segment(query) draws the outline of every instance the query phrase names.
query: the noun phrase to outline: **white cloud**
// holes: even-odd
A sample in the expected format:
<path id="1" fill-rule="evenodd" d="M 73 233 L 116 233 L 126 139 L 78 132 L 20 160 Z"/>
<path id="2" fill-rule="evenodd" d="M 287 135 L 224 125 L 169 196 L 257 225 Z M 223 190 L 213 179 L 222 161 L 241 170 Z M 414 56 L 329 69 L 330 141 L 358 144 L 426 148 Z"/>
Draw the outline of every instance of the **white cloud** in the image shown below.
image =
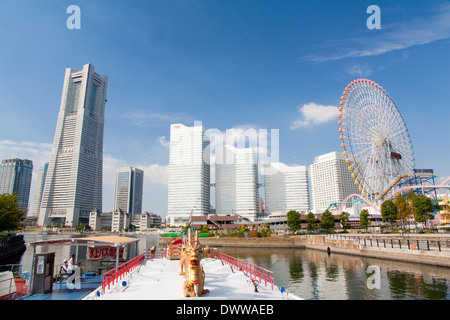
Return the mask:
<path id="1" fill-rule="evenodd" d="M 167 185 L 168 183 L 168 165 L 150 164 L 152 165 L 141 167 L 137 167 L 143 170 L 144 170 L 145 181 L 149 181 L 152 182 L 150 183 Z"/>
<path id="2" fill-rule="evenodd" d="M 372 70 L 368 65 L 354 64 L 346 69 L 346 71 L 350 76 L 363 77 L 367 77 L 372 74 Z"/>
<path id="3" fill-rule="evenodd" d="M 293 121 L 290 125 L 290 129 L 293 130 L 297 129 L 301 127 L 319 124 L 329 121 L 338 117 L 338 109 L 336 106 L 328 105 L 319 105 L 313 102 L 300 106 L 298 107 L 298 111 L 302 114 L 303 118 L 298 120 Z"/>
<path id="4" fill-rule="evenodd" d="M 170 146 L 170 141 L 167 141 L 165 136 L 162 136 L 157 138 L 157 142 L 164 147 L 169 148 Z"/>
<path id="5" fill-rule="evenodd" d="M 27 159 L 33 161 L 33 171 L 37 172 L 42 165 L 49 161 L 51 152 L 52 144 L 48 143 L 41 143 L 22 141 L 0 140 L 0 158 L 3 159 L 14 158 Z"/>
<path id="6" fill-rule="evenodd" d="M 103 185 L 107 187 L 114 188 L 115 188 L 116 171 L 122 167 L 126 165 L 126 162 L 122 160 L 115 158 L 112 156 L 108 154 L 104 154 L 103 157 Z"/>
<path id="7" fill-rule="evenodd" d="M 105 211 L 112 210 L 114 204 L 115 184 L 116 174 L 117 170 L 123 167 L 135 167 L 144 171 L 144 186 L 143 195 L 144 199 L 143 210 L 147 210 L 154 211 L 155 209 L 159 210 L 163 210 L 167 204 L 167 194 L 164 190 L 168 183 L 168 165 L 153 164 L 147 165 L 131 164 L 124 160 L 116 158 L 113 156 L 108 154 L 104 154 L 103 159 L 103 210 Z M 164 194 L 156 194 L 162 192 Z"/>
<path id="8" fill-rule="evenodd" d="M 314 54 L 302 57 L 299 61 L 313 62 L 318 63 L 329 61 L 335 61 L 347 58 L 354 58 L 376 56 L 394 51 L 403 50 L 415 46 L 423 45 L 450 38 L 450 4 L 445 3 L 435 9 L 435 13 L 426 18 L 412 18 L 406 21 L 388 25 L 382 24 L 381 30 L 374 32 L 367 32 L 367 36 L 347 39 L 339 39 L 339 41 L 329 41 L 325 53 Z M 328 46 L 333 48 L 333 50 L 329 50 Z"/>
<path id="9" fill-rule="evenodd" d="M 165 114 L 155 112 L 139 111 L 133 111 L 124 114 L 123 117 L 128 119 L 128 123 L 138 127 L 152 126 L 165 125 L 170 123 L 174 123 L 182 121 L 189 121 L 192 117 L 188 115 L 184 114 L 173 114 L 169 113 Z"/>
<path id="10" fill-rule="evenodd" d="M 168 184 L 168 165 L 153 164 L 147 165 L 138 165 L 140 164 L 131 165 L 125 161 L 120 159 L 115 158 L 110 155 L 104 155 L 103 160 L 103 180 L 104 186 L 115 187 L 115 182 L 116 174 L 117 170 L 123 167 L 135 167 L 144 171 L 144 183 L 150 181 L 151 183 L 164 184 Z"/>
<path id="11" fill-rule="evenodd" d="M 49 161 L 51 152 L 52 144 L 48 143 L 39 143 L 26 141 L 22 141 L 0 140 L 0 160 L 12 158 L 27 159 L 33 161 L 33 168 L 32 181 L 30 191 L 28 211 L 30 215 L 33 209 L 33 204 L 35 188 L 35 181 L 37 177 L 37 173 L 40 167 Z"/>

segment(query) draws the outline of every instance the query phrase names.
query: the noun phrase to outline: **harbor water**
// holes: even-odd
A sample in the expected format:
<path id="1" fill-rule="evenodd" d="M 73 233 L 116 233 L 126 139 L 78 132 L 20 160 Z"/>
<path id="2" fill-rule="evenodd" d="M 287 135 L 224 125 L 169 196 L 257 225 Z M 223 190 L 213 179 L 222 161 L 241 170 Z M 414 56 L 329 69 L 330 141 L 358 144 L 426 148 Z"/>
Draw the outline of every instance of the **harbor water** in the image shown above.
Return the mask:
<path id="1" fill-rule="evenodd" d="M 275 282 L 279 287 L 284 287 L 292 293 L 304 299 L 323 300 L 450 300 L 450 268 L 438 267 L 380 259 L 367 258 L 355 256 L 323 252 L 309 249 L 272 249 L 250 248 L 220 248 L 221 252 L 264 268 L 273 271 Z M 129 258 L 141 253 L 146 249 L 158 244 L 158 236 L 152 235 L 132 235 L 141 240 L 137 248 L 134 244 L 125 249 Z M 55 266 L 59 265 L 74 252 L 75 248 L 68 246 L 49 246 L 42 250 L 49 252 L 55 252 Z M 42 240 L 65 237 L 69 238 L 82 236 L 42 235 L 25 233 L 25 243 Z M 27 250 L 15 262 L 23 265 L 23 271 L 29 271 L 31 264 L 31 248 L 27 246 Z M 78 247 L 79 261 L 86 257 L 86 248 Z"/>

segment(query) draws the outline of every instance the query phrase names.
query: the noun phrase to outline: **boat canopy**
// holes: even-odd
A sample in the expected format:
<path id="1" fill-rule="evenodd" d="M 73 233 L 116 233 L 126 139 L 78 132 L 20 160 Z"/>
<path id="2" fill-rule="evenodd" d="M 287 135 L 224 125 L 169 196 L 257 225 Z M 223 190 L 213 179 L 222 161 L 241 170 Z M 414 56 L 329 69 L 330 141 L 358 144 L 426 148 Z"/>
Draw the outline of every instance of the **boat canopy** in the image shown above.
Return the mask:
<path id="1" fill-rule="evenodd" d="M 83 246 L 102 245 L 107 246 L 116 247 L 116 268 L 119 264 L 119 249 L 120 247 L 130 243 L 137 242 L 141 239 L 136 238 L 117 236 L 93 236 L 95 237 L 71 238 L 51 239 L 31 242 L 27 244 L 32 247 L 31 268 L 31 273 L 29 283 L 32 283 L 33 278 L 34 274 L 34 262 L 33 264 L 36 248 L 37 246 L 56 245 L 72 245 L 76 246 L 76 260 L 78 260 L 78 247 Z M 29 286 L 27 295 L 30 295 L 31 291 L 31 286 Z"/>
<path id="2" fill-rule="evenodd" d="M 36 246 L 49 245 L 90 245 L 97 244 L 113 246 L 117 247 L 125 245 L 130 243 L 139 241 L 140 239 L 136 238 L 117 236 L 97 236 L 95 237 L 73 238 L 52 239 L 37 241 L 28 243 L 28 245 L 36 247 Z"/>

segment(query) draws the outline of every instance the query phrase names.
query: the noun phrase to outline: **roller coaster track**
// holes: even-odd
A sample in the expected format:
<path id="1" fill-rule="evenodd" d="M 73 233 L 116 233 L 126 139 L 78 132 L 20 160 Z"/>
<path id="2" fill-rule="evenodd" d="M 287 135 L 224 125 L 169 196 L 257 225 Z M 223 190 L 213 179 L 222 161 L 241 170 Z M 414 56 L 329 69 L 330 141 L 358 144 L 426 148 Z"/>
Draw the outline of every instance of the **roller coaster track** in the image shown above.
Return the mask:
<path id="1" fill-rule="evenodd" d="M 381 200 L 387 193 L 399 183 L 402 179 L 410 177 L 419 177 L 419 180 L 421 180 L 425 178 L 427 179 L 429 178 L 438 177 L 434 175 L 422 175 L 418 176 L 417 174 L 406 174 L 408 175 L 403 175 L 396 179 L 397 180 L 388 187 L 376 200 L 377 201 Z"/>
<path id="2" fill-rule="evenodd" d="M 437 189 L 446 188 L 450 190 L 450 177 L 442 183 L 438 185 L 422 185 L 406 186 L 394 191 L 387 196 L 384 201 L 392 199 L 396 195 L 407 190 L 412 189 Z M 341 214 L 345 207 L 349 199 L 356 197 L 362 200 L 367 204 L 372 207 L 379 212 L 381 205 L 378 205 L 370 201 L 358 194 L 352 194 L 347 196 L 344 200 L 339 206 L 337 210 L 337 214 Z M 394 186 L 392 186 L 387 190 L 389 190 Z M 387 192 L 383 193 L 387 195 Z"/>
<path id="3" fill-rule="evenodd" d="M 439 185 L 425 185 L 407 186 L 403 187 L 395 191 L 388 195 L 385 201 L 388 200 L 392 199 L 397 194 L 410 189 L 437 189 L 446 188 L 450 189 L 450 184 L 449 186 L 450 178 L 449 178 Z"/>

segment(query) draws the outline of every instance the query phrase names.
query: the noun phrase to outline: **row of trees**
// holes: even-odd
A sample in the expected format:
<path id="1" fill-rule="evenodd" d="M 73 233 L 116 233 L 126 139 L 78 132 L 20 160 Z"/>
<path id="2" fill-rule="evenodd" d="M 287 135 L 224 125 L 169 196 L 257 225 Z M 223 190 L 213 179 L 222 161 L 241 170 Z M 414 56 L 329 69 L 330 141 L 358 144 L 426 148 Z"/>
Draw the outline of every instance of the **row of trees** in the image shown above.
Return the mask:
<path id="1" fill-rule="evenodd" d="M 335 218 L 329 210 L 326 210 L 321 216 L 321 220 L 317 219 L 316 215 L 311 212 L 307 213 L 306 220 L 307 226 L 306 230 L 310 232 L 314 232 L 319 229 L 322 229 L 329 233 L 333 232 L 336 222 L 337 222 Z M 294 232 L 301 229 L 301 218 L 300 213 L 294 210 L 292 210 L 287 213 L 287 224 L 290 229 Z M 367 209 L 361 210 L 360 218 L 360 222 L 359 226 L 362 228 L 367 228 L 370 224 L 369 213 Z M 349 219 L 350 214 L 346 212 L 342 212 L 338 220 L 342 226 L 344 230 L 348 229 L 350 224 Z"/>
<path id="2" fill-rule="evenodd" d="M 413 218 L 416 222 L 423 223 L 427 226 L 429 220 L 434 220 L 433 209 L 433 204 L 430 198 L 422 194 L 415 194 L 411 189 L 406 196 L 406 197 L 400 194 L 393 200 L 387 200 L 381 204 L 382 221 L 390 224 L 392 229 L 393 223 L 399 222 L 403 226 L 407 220 Z"/>
<path id="3" fill-rule="evenodd" d="M 428 221 L 434 219 L 433 210 L 433 205 L 431 199 L 422 194 L 417 195 L 411 189 L 406 197 L 400 194 L 393 200 L 386 200 L 381 206 L 382 222 L 386 222 L 390 224 L 392 229 L 393 224 L 399 222 L 403 225 L 409 219 L 413 217 L 416 222 L 425 222 L 426 226 Z M 336 222 L 340 222 L 345 232 L 349 227 L 349 213 L 343 211 L 337 220 L 327 209 L 322 215 L 320 221 L 311 211 L 306 215 L 307 231 L 313 232 L 319 229 L 323 229 L 327 232 L 333 232 Z M 300 213 L 294 210 L 287 212 L 287 224 L 291 231 L 294 232 L 301 229 L 301 220 Z M 366 229 L 370 226 L 371 222 L 369 211 L 366 209 L 362 209 L 359 218 L 359 228 Z"/>
<path id="4" fill-rule="evenodd" d="M 430 198 L 422 194 L 415 194 L 411 189 L 406 196 L 400 194 L 393 200 L 386 200 L 381 206 L 381 214 L 382 222 L 390 223 L 391 231 L 394 224 L 398 224 L 405 225 L 407 220 L 413 218 L 417 222 L 424 222 L 426 227 L 428 221 L 434 219 L 433 210 L 433 204 Z M 322 219 L 318 220 L 316 216 L 311 212 L 307 214 L 306 218 L 307 228 L 308 231 L 314 231 L 320 228 L 328 232 L 333 232 L 336 223 L 335 218 L 327 209 L 322 215 Z M 300 213 L 294 210 L 287 212 L 287 226 L 294 232 L 301 229 L 301 224 Z M 368 209 L 362 209 L 359 218 L 359 228 L 366 229 L 370 226 L 371 222 Z M 349 228 L 349 220 L 350 214 L 347 212 L 342 212 L 338 219 L 344 231 Z"/>
<path id="5" fill-rule="evenodd" d="M 327 210 L 322 214 L 322 220 L 318 220 L 315 215 L 311 212 L 308 213 L 306 217 L 307 229 L 309 231 L 314 231 L 320 228 L 327 230 L 334 229 L 335 225 L 335 220 L 333 215 Z M 291 231 L 294 232 L 301 229 L 301 217 L 300 213 L 294 210 L 292 210 L 287 213 L 287 224 Z"/>

